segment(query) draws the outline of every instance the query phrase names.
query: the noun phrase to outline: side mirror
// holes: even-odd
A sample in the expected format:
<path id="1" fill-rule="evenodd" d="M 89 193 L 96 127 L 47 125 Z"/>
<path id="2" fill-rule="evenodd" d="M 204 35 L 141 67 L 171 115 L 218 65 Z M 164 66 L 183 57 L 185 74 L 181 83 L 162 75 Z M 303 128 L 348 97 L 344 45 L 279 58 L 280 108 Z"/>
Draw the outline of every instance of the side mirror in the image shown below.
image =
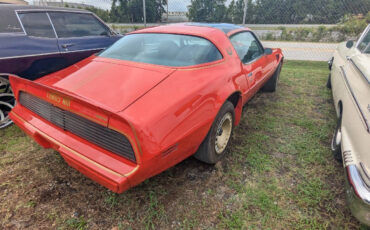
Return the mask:
<path id="1" fill-rule="evenodd" d="M 273 52 L 271 48 L 265 48 L 264 53 L 265 55 L 269 55 L 273 53 L 271 52 Z"/>
<path id="2" fill-rule="evenodd" d="M 354 44 L 354 41 L 350 40 L 351 41 L 347 41 L 346 46 L 348 49 L 352 48 Z"/>

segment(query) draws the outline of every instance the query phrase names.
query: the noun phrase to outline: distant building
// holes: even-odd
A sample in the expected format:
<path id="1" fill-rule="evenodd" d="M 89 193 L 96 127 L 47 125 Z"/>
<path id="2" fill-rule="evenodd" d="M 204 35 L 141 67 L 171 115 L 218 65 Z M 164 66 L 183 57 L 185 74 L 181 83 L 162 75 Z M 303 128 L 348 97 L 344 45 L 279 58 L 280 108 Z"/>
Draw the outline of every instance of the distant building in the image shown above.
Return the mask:
<path id="1" fill-rule="evenodd" d="M 13 4 L 24 5 L 28 5 L 28 3 L 26 1 L 22 0 L 0 0 L 0 4 Z"/>
<path id="2" fill-rule="evenodd" d="M 65 2 L 62 0 L 34 0 L 33 3 L 33 5 L 37 6 L 41 6 L 58 7 L 62 7 L 79 8 L 83 8 L 94 7 L 91 5 L 86 4 L 82 3 L 79 3 Z"/>

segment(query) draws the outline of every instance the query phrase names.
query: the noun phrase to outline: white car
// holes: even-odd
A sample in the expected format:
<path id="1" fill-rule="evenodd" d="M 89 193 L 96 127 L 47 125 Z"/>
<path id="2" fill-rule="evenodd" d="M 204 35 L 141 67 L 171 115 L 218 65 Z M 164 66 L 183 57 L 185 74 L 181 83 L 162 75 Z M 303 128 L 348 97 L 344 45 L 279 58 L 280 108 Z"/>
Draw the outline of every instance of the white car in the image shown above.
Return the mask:
<path id="1" fill-rule="evenodd" d="M 332 89 L 333 97 L 338 119 L 337 127 L 332 140 L 332 150 L 336 159 L 343 161 L 347 182 L 347 186 L 346 193 L 349 206 L 354 216 L 361 222 L 370 226 L 370 24 L 368 26 L 357 42 L 351 41 L 340 44 L 334 55 L 333 59 L 328 63 L 331 70 L 327 86 Z"/>

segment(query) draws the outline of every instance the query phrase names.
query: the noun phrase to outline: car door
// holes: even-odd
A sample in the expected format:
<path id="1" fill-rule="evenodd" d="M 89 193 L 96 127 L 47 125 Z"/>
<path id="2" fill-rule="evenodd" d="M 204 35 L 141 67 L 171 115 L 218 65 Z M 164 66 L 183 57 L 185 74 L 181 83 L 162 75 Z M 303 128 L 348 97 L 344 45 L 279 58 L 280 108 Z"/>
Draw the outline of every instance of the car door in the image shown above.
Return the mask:
<path id="1" fill-rule="evenodd" d="M 17 58 L 17 63 L 19 71 L 15 71 L 20 75 L 32 80 L 57 70 L 63 65 L 58 47 L 57 39 L 48 16 L 45 12 L 35 12 L 23 11 L 17 13 L 23 29 L 26 35 L 27 36 L 20 37 L 20 36 L 13 38 L 13 53 Z"/>
<path id="2" fill-rule="evenodd" d="M 121 37 L 117 36 L 114 36 L 110 29 L 91 13 L 69 12 L 48 12 L 58 37 L 58 43 L 60 52 L 66 59 L 69 64 L 73 64 L 83 59 L 108 47 Z"/>
<path id="3" fill-rule="evenodd" d="M 230 40 L 242 63 L 243 72 L 247 80 L 250 89 L 243 93 L 243 99 L 247 99 L 246 100 L 257 92 L 259 88 L 259 83 L 263 78 L 266 65 L 266 61 L 264 58 L 264 52 L 263 48 L 255 36 L 251 32 L 247 31 L 243 31 L 235 34 L 230 37 Z"/>

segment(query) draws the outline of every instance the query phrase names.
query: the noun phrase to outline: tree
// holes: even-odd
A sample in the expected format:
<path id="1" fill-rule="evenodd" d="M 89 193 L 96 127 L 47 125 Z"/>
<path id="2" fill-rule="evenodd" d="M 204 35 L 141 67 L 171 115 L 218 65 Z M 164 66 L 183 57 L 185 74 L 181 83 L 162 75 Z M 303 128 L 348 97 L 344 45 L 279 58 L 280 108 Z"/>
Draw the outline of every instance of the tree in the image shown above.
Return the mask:
<path id="1" fill-rule="evenodd" d="M 233 0 L 229 6 L 229 10 L 231 15 L 232 21 L 232 23 L 237 24 L 239 24 L 243 23 L 243 19 L 245 3 L 245 0 L 236 0 L 235 4 Z M 248 4 L 247 8 L 246 23 L 252 23 L 253 21 L 254 14 L 253 13 L 254 6 L 252 0 L 248 0 L 247 3 Z"/>
<path id="2" fill-rule="evenodd" d="M 143 0 L 113 0 L 111 10 L 111 18 L 112 22 L 131 22 L 129 23 L 138 22 L 143 22 Z M 165 12 L 164 5 L 166 5 L 166 0 L 146 0 L 146 12 L 147 22 L 159 22 L 164 12 Z"/>
<path id="3" fill-rule="evenodd" d="M 86 10 L 88 10 L 94 13 L 95 14 L 104 21 L 106 22 L 110 22 L 110 12 L 107 10 L 100 9 L 95 7 L 87 7 Z"/>
<path id="4" fill-rule="evenodd" d="M 188 15 L 189 20 L 193 21 L 202 22 L 223 22 L 227 21 L 227 8 L 225 4 L 226 0 L 191 0 L 191 4 L 188 8 L 188 12 L 187 17 Z"/>

